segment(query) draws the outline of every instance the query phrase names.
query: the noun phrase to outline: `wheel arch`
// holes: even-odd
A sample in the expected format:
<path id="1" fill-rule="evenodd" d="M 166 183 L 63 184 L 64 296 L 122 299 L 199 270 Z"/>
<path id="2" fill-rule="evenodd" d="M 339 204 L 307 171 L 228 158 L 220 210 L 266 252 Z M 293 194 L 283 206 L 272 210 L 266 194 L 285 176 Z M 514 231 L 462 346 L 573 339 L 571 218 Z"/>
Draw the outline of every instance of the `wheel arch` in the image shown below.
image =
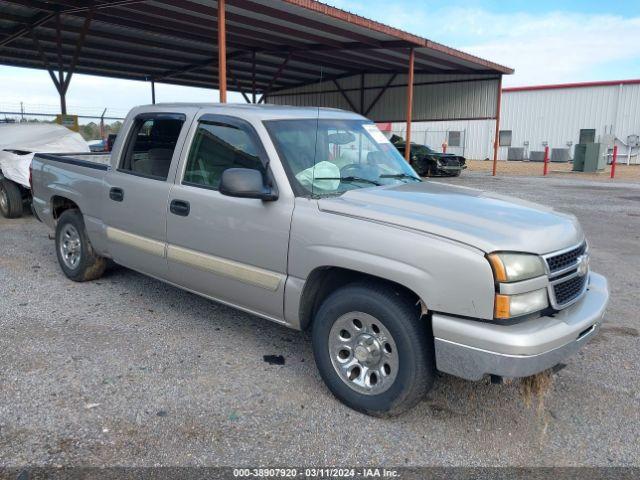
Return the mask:
<path id="1" fill-rule="evenodd" d="M 71 209 L 77 209 L 81 214 L 82 212 L 78 204 L 69 198 L 61 195 L 54 195 L 50 201 L 52 217 L 56 222 L 64 212 Z"/>
<path id="2" fill-rule="evenodd" d="M 349 284 L 360 282 L 370 282 L 385 285 L 415 305 L 418 311 L 426 312 L 426 305 L 422 298 L 412 289 L 394 281 L 361 271 L 342 267 L 328 265 L 315 268 L 308 276 L 304 284 L 299 304 L 299 328 L 304 331 L 308 330 L 312 324 L 315 314 L 324 300 L 333 292 Z"/>

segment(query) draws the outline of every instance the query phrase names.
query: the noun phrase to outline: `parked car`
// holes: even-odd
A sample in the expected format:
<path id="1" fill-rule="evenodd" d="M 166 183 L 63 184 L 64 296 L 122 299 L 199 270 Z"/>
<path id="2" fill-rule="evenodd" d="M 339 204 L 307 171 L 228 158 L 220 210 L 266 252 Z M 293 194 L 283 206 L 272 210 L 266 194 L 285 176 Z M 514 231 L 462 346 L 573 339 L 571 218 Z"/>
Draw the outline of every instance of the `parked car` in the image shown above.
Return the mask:
<path id="1" fill-rule="evenodd" d="M 427 176 L 431 177 L 436 176 L 459 176 L 463 170 L 467 168 L 466 163 L 466 159 L 462 156 L 446 153 L 438 152 L 425 145 L 411 143 L 411 153 L 410 164 L 419 175 L 423 177 Z M 405 140 L 394 134 L 390 140 L 404 157 L 406 145 Z"/>
<path id="2" fill-rule="evenodd" d="M 31 200 L 31 193 L 29 181 L 29 170 L 33 156 L 35 152 L 89 152 L 89 147 L 79 134 L 57 124 L 41 123 L 11 123 L 0 125 L 0 213 L 7 218 L 17 218 L 22 216 L 24 207 L 29 208 Z"/>
<path id="3" fill-rule="evenodd" d="M 416 404 L 434 384 L 437 370 L 475 381 L 491 374 L 508 378 L 533 375 L 562 362 L 595 335 L 603 319 L 609 296 L 606 278 L 589 270 L 589 250 L 577 218 L 531 203 L 466 188 L 422 181 L 374 124 L 357 114 L 330 109 L 237 105 L 166 104 L 135 108 L 127 117 L 114 146 L 109 165 L 88 161 L 89 156 L 37 154 L 33 162 L 34 211 L 55 233 L 55 249 L 62 272 L 73 281 L 89 281 L 102 276 L 108 259 L 198 294 L 296 329 L 311 331 L 315 360 L 322 377 L 333 394 L 351 408 L 373 415 L 386 416 L 400 413 Z"/>
<path id="4" fill-rule="evenodd" d="M 91 152 L 103 152 L 108 151 L 107 148 L 107 141 L 103 139 L 99 140 L 95 140 L 88 142 L 89 146 Z"/>

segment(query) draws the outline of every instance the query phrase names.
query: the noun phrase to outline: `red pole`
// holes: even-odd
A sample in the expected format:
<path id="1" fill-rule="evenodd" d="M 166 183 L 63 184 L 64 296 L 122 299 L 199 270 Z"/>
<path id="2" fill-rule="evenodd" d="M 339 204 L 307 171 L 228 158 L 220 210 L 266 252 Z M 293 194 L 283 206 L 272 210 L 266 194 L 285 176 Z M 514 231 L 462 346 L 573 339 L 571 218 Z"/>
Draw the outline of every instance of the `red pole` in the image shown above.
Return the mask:
<path id="1" fill-rule="evenodd" d="M 219 70 L 218 74 L 219 78 L 219 87 L 220 103 L 227 103 L 227 73 L 226 54 L 227 56 L 226 47 L 226 29 L 225 0 L 218 0 L 218 62 Z"/>
<path id="2" fill-rule="evenodd" d="M 615 171 L 617 159 L 617 152 L 618 148 L 617 145 L 614 145 L 613 150 L 613 154 L 611 167 L 611 171 L 610 178 L 613 179 L 615 175 Z"/>
<path id="3" fill-rule="evenodd" d="M 548 173 L 549 153 L 549 147 L 547 146 L 545 146 L 544 155 L 544 165 L 543 174 L 545 177 Z"/>
<path id="4" fill-rule="evenodd" d="M 406 128 L 405 151 L 405 160 L 409 163 L 411 163 L 411 137 L 412 115 L 414 88 L 414 73 L 415 51 L 412 47 L 409 52 L 408 79 L 406 97 L 407 102 L 406 111 Z"/>

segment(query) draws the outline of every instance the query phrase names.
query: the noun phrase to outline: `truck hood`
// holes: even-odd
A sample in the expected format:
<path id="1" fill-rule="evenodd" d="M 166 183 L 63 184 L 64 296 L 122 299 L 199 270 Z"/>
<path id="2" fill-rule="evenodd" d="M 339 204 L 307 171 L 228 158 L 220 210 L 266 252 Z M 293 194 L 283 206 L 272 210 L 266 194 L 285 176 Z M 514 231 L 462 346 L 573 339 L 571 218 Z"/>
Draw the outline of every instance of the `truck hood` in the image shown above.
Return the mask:
<path id="1" fill-rule="evenodd" d="M 504 250 L 544 254 L 579 244 L 585 237 L 576 218 L 572 215 L 560 213 L 551 208 L 507 196 L 485 192 L 475 189 L 432 182 L 421 182 L 373 188 L 351 190 L 338 197 L 325 198 L 318 200 L 320 210 L 328 213 L 339 214 L 414 230 L 443 237 L 470 245 L 487 252 Z"/>

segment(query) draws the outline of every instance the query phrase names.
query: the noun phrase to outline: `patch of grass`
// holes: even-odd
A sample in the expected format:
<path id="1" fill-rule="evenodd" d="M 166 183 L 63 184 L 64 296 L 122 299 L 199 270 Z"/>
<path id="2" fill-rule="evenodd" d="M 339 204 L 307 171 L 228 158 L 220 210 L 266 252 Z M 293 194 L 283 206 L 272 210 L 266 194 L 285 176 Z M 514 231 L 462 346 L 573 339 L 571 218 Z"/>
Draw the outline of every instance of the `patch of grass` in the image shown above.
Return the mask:
<path id="1" fill-rule="evenodd" d="M 535 399 L 537 405 L 536 412 L 541 423 L 540 442 L 544 442 L 551 417 L 551 415 L 545 409 L 545 398 L 551 392 L 553 385 L 553 370 L 549 369 L 537 374 L 527 377 L 521 379 L 520 389 L 525 405 L 530 409 Z"/>
<path id="2" fill-rule="evenodd" d="M 544 399 L 552 389 L 553 383 L 553 373 L 551 369 L 549 369 L 534 375 L 527 377 L 521 379 L 520 388 L 521 393 L 526 406 L 529 408 L 532 406 L 534 399 L 537 403 L 538 412 L 544 411 Z"/>

